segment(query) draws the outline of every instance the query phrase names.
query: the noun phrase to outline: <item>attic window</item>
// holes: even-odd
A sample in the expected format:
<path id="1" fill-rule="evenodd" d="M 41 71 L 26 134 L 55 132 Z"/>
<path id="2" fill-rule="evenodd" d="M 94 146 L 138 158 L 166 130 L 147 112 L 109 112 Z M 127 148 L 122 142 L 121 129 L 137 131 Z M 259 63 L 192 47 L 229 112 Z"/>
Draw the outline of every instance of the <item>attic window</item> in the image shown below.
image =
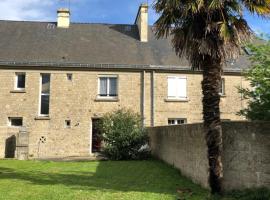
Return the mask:
<path id="1" fill-rule="evenodd" d="M 231 64 L 229 65 L 233 65 L 237 62 L 236 61 L 235 59 L 230 59 L 227 61 Z"/>
<path id="2" fill-rule="evenodd" d="M 248 47 L 243 47 L 243 49 L 247 55 L 254 55 L 254 51 L 253 53 L 252 50 Z"/>
<path id="3" fill-rule="evenodd" d="M 47 25 L 47 29 L 54 29 L 55 28 L 55 24 L 50 23 L 48 24 Z"/>
<path id="4" fill-rule="evenodd" d="M 131 31 L 131 26 L 125 26 L 125 31 Z"/>

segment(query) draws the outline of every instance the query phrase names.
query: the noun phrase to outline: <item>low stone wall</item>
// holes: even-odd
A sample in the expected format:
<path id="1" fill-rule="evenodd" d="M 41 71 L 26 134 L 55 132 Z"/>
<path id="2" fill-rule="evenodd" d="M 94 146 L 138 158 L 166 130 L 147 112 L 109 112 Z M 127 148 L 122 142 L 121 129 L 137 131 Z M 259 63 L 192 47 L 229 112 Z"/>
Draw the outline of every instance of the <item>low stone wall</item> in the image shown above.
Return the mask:
<path id="1" fill-rule="evenodd" d="M 254 187 L 260 187 L 262 186 L 270 188 L 270 122 L 225 122 L 222 124 L 223 134 L 223 151 L 222 158 L 224 170 L 224 175 L 223 184 L 224 190 L 240 189 Z M 205 188 L 209 188 L 208 181 L 208 171 L 207 148 L 204 137 L 203 126 L 202 124 L 188 124 L 184 125 L 155 127 L 148 128 L 150 143 L 153 155 L 179 169 L 183 175 L 188 177 Z"/>

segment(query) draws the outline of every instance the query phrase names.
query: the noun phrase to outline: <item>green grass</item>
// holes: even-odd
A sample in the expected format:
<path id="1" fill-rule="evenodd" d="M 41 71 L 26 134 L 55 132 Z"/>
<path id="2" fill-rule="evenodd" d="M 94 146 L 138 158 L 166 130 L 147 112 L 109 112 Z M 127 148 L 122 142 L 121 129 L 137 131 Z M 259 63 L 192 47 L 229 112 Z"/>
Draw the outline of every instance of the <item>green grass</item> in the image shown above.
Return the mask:
<path id="1" fill-rule="evenodd" d="M 194 200 L 202 200 L 207 199 L 208 191 L 204 190 L 181 176 L 179 172 L 171 167 L 161 162 L 152 160 L 148 161 L 114 161 L 92 162 L 55 162 L 33 161 L 0 160 L 0 199 L 13 200 L 60 200 L 64 199 L 81 200 L 91 199 L 96 200 L 134 200 L 155 200 L 173 200 L 177 199 Z"/>
<path id="2" fill-rule="evenodd" d="M 210 197 L 209 192 L 194 184 L 186 178 L 182 177 L 177 170 L 159 161 L 154 160 L 144 161 L 114 161 L 92 162 L 60 162 L 30 161 L 0 160 L 0 200 L 83 200 L 177 200 L 270 200 L 270 191 L 266 189 L 249 190 L 232 192 L 223 197 Z"/>

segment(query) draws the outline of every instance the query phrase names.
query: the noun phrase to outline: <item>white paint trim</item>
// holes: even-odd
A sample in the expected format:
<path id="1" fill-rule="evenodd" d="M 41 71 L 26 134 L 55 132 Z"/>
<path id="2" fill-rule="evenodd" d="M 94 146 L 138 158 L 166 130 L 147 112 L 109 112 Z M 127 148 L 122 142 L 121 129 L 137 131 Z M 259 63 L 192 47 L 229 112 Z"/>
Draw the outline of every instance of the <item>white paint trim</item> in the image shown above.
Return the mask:
<path id="1" fill-rule="evenodd" d="M 14 90 L 25 90 L 26 84 L 26 73 L 24 72 L 15 72 L 14 85 Z M 16 87 L 18 86 L 18 75 L 24 75 L 25 77 L 25 84 L 24 82 L 25 86 L 24 88 L 20 88 Z"/>
<path id="2" fill-rule="evenodd" d="M 100 99 L 118 99 L 119 95 L 119 75 L 106 74 L 102 74 L 97 76 L 98 83 L 97 86 L 98 84 L 97 91 L 97 98 Z M 106 90 L 107 96 L 102 96 L 98 95 L 100 94 L 100 78 L 107 78 L 107 92 Z M 116 78 L 117 83 L 116 84 L 116 89 L 117 95 L 115 96 L 108 96 L 110 87 L 110 79 L 108 78 Z"/>

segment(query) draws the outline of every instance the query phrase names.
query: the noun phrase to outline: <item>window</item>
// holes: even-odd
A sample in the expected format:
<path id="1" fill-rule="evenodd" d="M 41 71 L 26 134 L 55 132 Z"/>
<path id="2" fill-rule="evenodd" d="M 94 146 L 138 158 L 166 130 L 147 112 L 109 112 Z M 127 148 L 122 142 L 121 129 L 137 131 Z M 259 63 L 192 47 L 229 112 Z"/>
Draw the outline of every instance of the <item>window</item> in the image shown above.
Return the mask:
<path id="1" fill-rule="evenodd" d="M 186 99 L 187 97 L 187 78 L 185 77 L 168 77 L 168 99 Z"/>
<path id="2" fill-rule="evenodd" d="M 65 120 L 65 127 L 67 128 L 71 128 L 71 120 Z"/>
<path id="3" fill-rule="evenodd" d="M 47 116 L 49 115 L 49 108 L 50 92 L 50 74 L 41 74 L 41 86 L 40 103 L 40 115 Z"/>
<path id="4" fill-rule="evenodd" d="M 117 77 L 99 77 L 99 97 L 117 97 L 118 95 L 117 81 Z"/>
<path id="5" fill-rule="evenodd" d="M 226 95 L 225 94 L 225 79 L 223 78 L 222 77 L 220 86 L 219 90 L 219 94 L 222 96 Z"/>
<path id="6" fill-rule="evenodd" d="M 16 73 L 15 84 L 15 90 L 24 90 L 25 88 L 25 80 L 26 76 L 25 73 Z"/>
<path id="7" fill-rule="evenodd" d="M 171 125 L 176 125 L 183 124 L 187 123 L 187 119 L 183 118 L 178 118 L 176 119 L 168 119 L 168 124 Z"/>
<path id="8" fill-rule="evenodd" d="M 11 117 L 7 118 L 9 119 L 9 126 L 14 126 L 18 127 L 19 125 L 19 127 L 23 125 L 23 118 L 21 117 Z"/>
<path id="9" fill-rule="evenodd" d="M 72 74 L 68 73 L 67 75 L 67 79 L 70 81 L 72 81 Z"/>

